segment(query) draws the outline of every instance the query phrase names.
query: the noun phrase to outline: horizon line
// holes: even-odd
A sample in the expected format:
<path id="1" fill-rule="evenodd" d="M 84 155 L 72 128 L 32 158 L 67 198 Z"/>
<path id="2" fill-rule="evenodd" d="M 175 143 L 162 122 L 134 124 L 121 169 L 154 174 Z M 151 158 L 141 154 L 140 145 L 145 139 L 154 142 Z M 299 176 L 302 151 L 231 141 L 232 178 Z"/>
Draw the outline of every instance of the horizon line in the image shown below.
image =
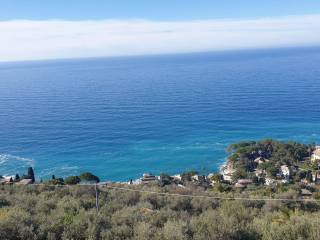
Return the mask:
<path id="1" fill-rule="evenodd" d="M 245 53 L 261 51 L 265 52 L 275 50 L 284 51 L 289 50 L 287 51 L 294 50 L 307 50 L 320 49 L 320 44 L 316 45 L 305 45 L 285 46 L 273 47 L 255 48 L 227 49 L 215 50 L 201 51 L 187 52 L 165 53 L 153 53 L 147 54 L 125 55 L 103 56 L 76 57 L 56 58 L 30 59 L 18 60 L 1 61 L 0 59 L 0 64 L 4 64 L 27 63 L 48 62 L 67 61 L 87 60 L 106 59 L 121 59 L 134 58 L 155 57 L 178 56 L 189 55 L 212 54 L 219 54 L 236 53 L 238 52 Z"/>

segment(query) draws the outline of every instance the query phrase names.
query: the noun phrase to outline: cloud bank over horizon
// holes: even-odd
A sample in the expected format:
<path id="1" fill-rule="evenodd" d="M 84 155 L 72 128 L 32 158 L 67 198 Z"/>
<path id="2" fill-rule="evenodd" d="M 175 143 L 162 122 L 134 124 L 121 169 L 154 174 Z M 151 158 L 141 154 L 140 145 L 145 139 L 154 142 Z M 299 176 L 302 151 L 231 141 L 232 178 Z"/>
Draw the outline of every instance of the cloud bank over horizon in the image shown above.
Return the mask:
<path id="1" fill-rule="evenodd" d="M 209 20 L 187 21 L 159 21 L 137 20 L 95 20 L 89 21 L 43 20 L 44 21 L 22 20 L 0 21 L 0 61 L 36 60 L 45 59 L 114 56 L 123 56 L 153 54 L 181 53 L 209 51 L 278 47 L 305 46 L 320 45 L 320 15 L 303 15 L 299 16 L 276 17 L 246 20 Z"/>

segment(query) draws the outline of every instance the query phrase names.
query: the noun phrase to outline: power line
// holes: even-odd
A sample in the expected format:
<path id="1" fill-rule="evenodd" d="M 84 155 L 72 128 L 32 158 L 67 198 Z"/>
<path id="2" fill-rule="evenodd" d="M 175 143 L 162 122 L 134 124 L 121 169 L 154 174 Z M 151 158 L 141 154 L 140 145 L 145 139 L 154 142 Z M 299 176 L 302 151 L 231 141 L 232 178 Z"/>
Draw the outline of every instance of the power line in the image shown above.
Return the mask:
<path id="1" fill-rule="evenodd" d="M 298 199 L 278 198 L 253 198 L 233 197 L 225 197 L 217 196 L 197 195 L 186 194 L 168 193 L 164 193 L 152 191 L 144 190 L 133 189 L 120 187 L 103 186 L 106 188 L 117 190 L 128 191 L 144 193 L 151 194 L 155 194 L 165 196 L 176 196 L 180 197 L 201 198 L 215 199 L 226 200 L 232 200 L 253 201 L 277 201 L 298 202 L 319 202 L 320 204 L 320 200 L 312 199 Z"/>
<path id="2" fill-rule="evenodd" d="M 295 202 L 316 202 L 320 203 L 320 200 L 314 199 L 303 199 L 275 198 L 260 198 L 238 197 L 231 197 L 213 196 L 203 195 L 181 194 L 175 193 L 161 192 L 151 191 L 120 187 L 115 187 L 106 185 L 88 184 L 66 185 L 43 184 L 42 184 L 32 184 L 27 186 L 41 186 L 62 187 L 60 188 L 66 187 L 71 188 L 77 186 L 83 186 L 94 187 L 94 189 L 96 193 L 96 198 L 99 198 L 99 193 L 97 196 L 97 190 L 98 188 L 101 192 L 101 188 L 113 189 L 114 190 L 127 191 L 143 193 L 148 194 L 152 194 L 164 196 L 188 197 L 191 198 L 205 198 L 209 199 L 226 200 L 230 200 L 251 201 L 274 201 Z"/>

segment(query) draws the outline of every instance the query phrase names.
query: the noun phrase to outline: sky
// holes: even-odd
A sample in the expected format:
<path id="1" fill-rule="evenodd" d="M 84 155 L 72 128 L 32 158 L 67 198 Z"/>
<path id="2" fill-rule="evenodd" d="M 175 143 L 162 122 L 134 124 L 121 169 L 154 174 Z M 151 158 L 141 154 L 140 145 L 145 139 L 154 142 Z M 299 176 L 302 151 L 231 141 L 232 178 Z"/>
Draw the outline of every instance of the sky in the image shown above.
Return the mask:
<path id="1" fill-rule="evenodd" d="M 308 46 L 320 45 L 320 0 L 270 0 L 266 1 L 248 0 L 161 0 L 157 1 L 145 0 L 66 0 L 45 1 L 41 0 L 0 0 L 0 61 L 14 61 L 65 58 L 115 56 L 175 53 L 275 47 Z"/>

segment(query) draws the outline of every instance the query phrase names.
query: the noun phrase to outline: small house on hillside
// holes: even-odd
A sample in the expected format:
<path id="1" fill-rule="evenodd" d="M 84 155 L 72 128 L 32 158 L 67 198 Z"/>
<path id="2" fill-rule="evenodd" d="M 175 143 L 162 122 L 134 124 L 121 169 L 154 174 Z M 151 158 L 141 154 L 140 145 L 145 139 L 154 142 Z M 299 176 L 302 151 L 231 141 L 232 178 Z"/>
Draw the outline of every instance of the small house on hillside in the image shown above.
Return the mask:
<path id="1" fill-rule="evenodd" d="M 181 181 L 181 175 L 179 174 L 178 174 L 171 176 L 175 179 L 173 180 Z"/>
<path id="2" fill-rule="evenodd" d="M 143 183 L 154 182 L 158 181 L 158 178 L 157 177 L 153 175 L 148 173 L 144 173 L 142 179 L 141 177 L 141 182 Z"/>
<path id="3" fill-rule="evenodd" d="M 1 178 L 0 179 L 0 185 L 11 184 L 13 183 L 13 178 L 11 177 L 3 177 Z"/>
<path id="4" fill-rule="evenodd" d="M 289 178 L 291 173 L 290 169 L 287 165 L 283 165 L 280 167 L 280 171 L 283 177 L 285 178 Z"/>
<path id="5" fill-rule="evenodd" d="M 15 184 L 20 185 L 25 185 L 32 184 L 33 183 L 32 179 L 23 179 Z"/>
<path id="6" fill-rule="evenodd" d="M 1 180 L 0 178 L 0 185 L 3 185 L 7 183 L 7 181 L 6 180 L 2 178 Z"/>
<path id="7" fill-rule="evenodd" d="M 265 185 L 270 186 L 278 184 L 276 183 L 278 182 L 274 179 L 268 177 L 266 178 L 265 179 Z"/>
<path id="8" fill-rule="evenodd" d="M 191 180 L 195 182 L 199 181 L 199 177 L 202 177 L 196 174 L 192 176 L 191 179 Z"/>
<path id="9" fill-rule="evenodd" d="M 194 175 L 193 177 L 192 175 L 192 180 L 195 182 L 205 182 L 207 179 L 205 175 Z"/>
<path id="10" fill-rule="evenodd" d="M 320 146 L 316 146 L 316 148 L 312 154 L 311 156 L 311 160 L 312 162 L 319 161 L 320 161 Z"/>
<path id="11" fill-rule="evenodd" d="M 232 180 L 232 174 L 237 170 L 233 169 L 234 168 L 230 165 L 232 164 L 229 164 L 225 166 L 221 169 L 221 173 L 223 177 L 223 180 L 231 182 Z"/>
<path id="12" fill-rule="evenodd" d="M 320 183 L 320 170 L 317 171 L 313 173 L 312 174 L 312 181 L 315 183 Z"/>
<path id="13" fill-rule="evenodd" d="M 237 182 L 238 184 L 245 185 L 245 186 L 249 184 L 252 184 L 253 182 L 253 180 L 251 179 L 239 179 Z"/>
<path id="14" fill-rule="evenodd" d="M 239 189 L 244 189 L 246 186 L 237 182 L 234 186 Z"/>
<path id="15" fill-rule="evenodd" d="M 254 172 L 255 176 L 260 177 L 266 174 L 266 171 L 262 169 L 255 169 Z"/>
<path id="16" fill-rule="evenodd" d="M 304 197 L 311 197 L 312 196 L 312 192 L 310 190 L 306 189 L 301 189 L 301 195 Z"/>
<path id="17" fill-rule="evenodd" d="M 258 164 L 262 164 L 263 163 L 271 161 L 262 157 L 259 157 L 254 160 L 254 162 Z"/>

